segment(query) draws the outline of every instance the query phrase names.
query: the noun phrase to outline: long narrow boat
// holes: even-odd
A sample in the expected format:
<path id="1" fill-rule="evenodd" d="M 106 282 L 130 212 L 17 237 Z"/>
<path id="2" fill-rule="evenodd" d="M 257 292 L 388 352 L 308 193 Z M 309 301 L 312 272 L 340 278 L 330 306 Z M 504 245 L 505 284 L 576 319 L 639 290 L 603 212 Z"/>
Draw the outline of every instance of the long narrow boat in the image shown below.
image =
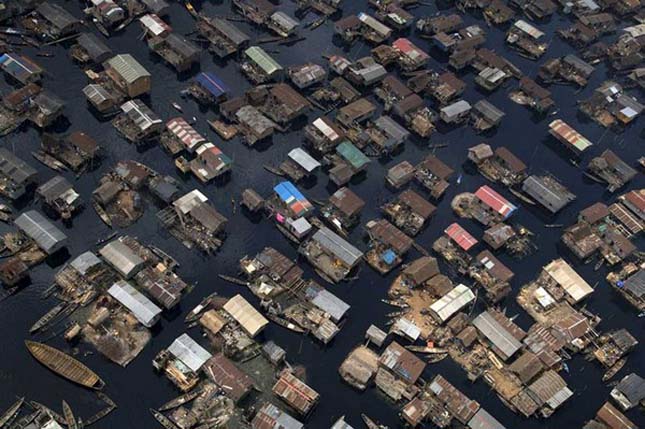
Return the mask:
<path id="1" fill-rule="evenodd" d="M 23 429 L 25 428 L 39 416 L 41 415 L 41 411 L 39 410 L 34 411 L 34 412 L 22 417 L 15 422 L 16 423 L 11 426 L 12 429 Z"/>
<path id="2" fill-rule="evenodd" d="M 90 426 L 105 417 L 109 414 L 115 409 L 116 409 L 116 406 L 114 406 L 108 405 L 108 406 L 104 408 L 91 417 L 85 422 L 85 427 Z"/>
<path id="3" fill-rule="evenodd" d="M 271 321 L 282 327 L 290 330 L 297 333 L 306 333 L 306 330 L 285 319 L 275 315 L 270 314 L 266 314 L 266 317 Z"/>
<path id="4" fill-rule="evenodd" d="M 63 415 L 65 419 L 66 423 L 68 429 L 78 429 L 78 425 L 70 406 L 69 405 L 64 399 L 62 402 Z"/>
<path id="5" fill-rule="evenodd" d="M 34 323 L 31 327 L 29 331 L 32 335 L 33 334 L 40 330 L 50 323 L 58 314 L 60 314 L 67 305 L 67 302 L 61 302 L 52 308 Z"/>
<path id="6" fill-rule="evenodd" d="M 0 289 L 0 302 L 1 302 L 7 299 L 13 295 L 17 292 L 19 288 L 18 286 L 15 286 L 10 288 L 4 289 Z"/>
<path id="7" fill-rule="evenodd" d="M 243 286 L 247 286 L 250 284 L 246 281 L 232 276 L 230 276 L 223 274 L 218 274 L 218 277 L 221 279 L 231 283 Z"/>
<path id="8" fill-rule="evenodd" d="M 46 166 L 56 171 L 61 172 L 67 170 L 67 167 L 61 162 L 57 160 L 57 159 L 41 150 L 39 150 L 31 153 L 33 157 Z"/>
<path id="9" fill-rule="evenodd" d="M 53 419 L 58 423 L 63 425 L 66 424 L 64 417 L 59 414 L 55 411 L 43 404 L 36 401 L 30 401 L 29 403 L 34 410 L 39 410 L 43 414 L 45 414 L 49 416 Z"/>
<path id="10" fill-rule="evenodd" d="M 101 220 L 109 227 L 112 228 L 112 221 L 108 214 L 107 213 L 101 206 L 98 202 L 93 200 L 92 202 L 92 206 L 98 215 Z"/>
<path id="11" fill-rule="evenodd" d="M 442 354 L 435 354 L 431 355 L 426 359 L 428 363 L 437 363 L 445 359 L 448 355 L 448 353 L 444 353 Z"/>
<path id="12" fill-rule="evenodd" d="M 442 354 L 447 353 L 447 350 L 443 348 L 420 346 L 409 345 L 404 347 L 407 347 L 405 348 L 413 352 L 428 354 Z"/>
<path id="13" fill-rule="evenodd" d="M 97 391 L 96 394 L 99 399 L 108 405 L 115 408 L 117 407 L 116 403 L 107 395 L 104 393 L 100 391 Z"/>
<path id="14" fill-rule="evenodd" d="M 521 192 L 509 187 L 508 190 L 514 195 L 520 199 L 528 204 L 532 205 L 536 205 L 536 202 L 530 198 L 525 195 Z"/>
<path id="15" fill-rule="evenodd" d="M 185 316 L 184 323 L 188 323 L 196 321 L 201 315 L 204 310 L 209 307 L 214 298 L 218 295 L 214 292 L 206 297 Z"/>
<path id="16" fill-rule="evenodd" d="M 363 420 L 366 426 L 370 429 L 389 429 L 388 426 L 382 425 L 377 423 L 373 421 L 370 417 L 363 413 L 361 413 L 361 417 Z"/>
<path id="17" fill-rule="evenodd" d="M 202 389 L 198 388 L 179 396 L 167 402 L 157 409 L 160 411 L 167 411 L 176 408 L 189 402 L 194 399 L 202 393 Z"/>
<path id="18" fill-rule="evenodd" d="M 105 383 L 98 375 L 76 359 L 61 351 L 48 345 L 28 340 L 24 343 L 33 357 L 52 371 L 65 378 L 80 385 L 93 389 L 99 390 L 103 388 Z"/>
<path id="19" fill-rule="evenodd" d="M 602 381 L 605 382 L 611 379 L 612 378 L 623 368 L 627 361 L 627 360 L 626 356 L 616 362 L 614 365 L 605 372 L 602 378 Z"/>
<path id="20" fill-rule="evenodd" d="M 24 402 L 24 397 L 20 398 L 0 416 L 0 428 L 7 426 L 17 415 L 20 409 Z"/>
<path id="21" fill-rule="evenodd" d="M 178 429 L 178 427 L 169 419 L 161 413 L 156 410 L 152 409 L 150 409 L 150 411 L 155 418 L 164 428 L 169 429 Z"/>

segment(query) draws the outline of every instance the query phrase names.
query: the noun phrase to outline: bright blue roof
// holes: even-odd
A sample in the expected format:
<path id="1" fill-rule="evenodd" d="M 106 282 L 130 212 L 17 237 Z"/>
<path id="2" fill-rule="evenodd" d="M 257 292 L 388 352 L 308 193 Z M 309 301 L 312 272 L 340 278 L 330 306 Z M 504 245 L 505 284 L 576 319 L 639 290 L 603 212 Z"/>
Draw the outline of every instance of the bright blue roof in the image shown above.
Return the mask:
<path id="1" fill-rule="evenodd" d="M 286 202 L 293 198 L 299 201 L 305 200 L 306 199 L 302 193 L 289 181 L 285 181 L 280 183 L 274 187 L 274 190 L 282 200 Z"/>
<path id="2" fill-rule="evenodd" d="M 201 72 L 195 79 L 202 87 L 216 97 L 219 97 L 228 93 L 229 89 L 214 73 L 210 72 Z"/>
<path id="3" fill-rule="evenodd" d="M 381 256 L 383 261 L 389 265 L 390 265 L 395 261 L 397 256 L 396 256 L 395 252 L 390 249 L 388 249 Z"/>

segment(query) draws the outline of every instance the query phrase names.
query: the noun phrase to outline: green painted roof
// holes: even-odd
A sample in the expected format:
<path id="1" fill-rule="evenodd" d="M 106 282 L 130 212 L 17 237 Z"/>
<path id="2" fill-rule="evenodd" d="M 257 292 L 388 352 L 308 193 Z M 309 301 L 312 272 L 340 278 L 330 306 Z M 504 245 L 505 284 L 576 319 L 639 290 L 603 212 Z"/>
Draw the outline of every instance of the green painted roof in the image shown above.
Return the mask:
<path id="1" fill-rule="evenodd" d="M 348 162 L 349 162 L 354 169 L 359 170 L 370 162 L 369 158 L 365 155 L 349 141 L 345 140 L 336 147 L 336 152 Z"/>
<path id="2" fill-rule="evenodd" d="M 260 67 L 262 68 L 264 72 L 270 75 L 278 71 L 282 70 L 282 66 L 279 64 L 261 48 L 257 46 L 253 46 L 248 48 L 245 52 L 246 56 Z"/>

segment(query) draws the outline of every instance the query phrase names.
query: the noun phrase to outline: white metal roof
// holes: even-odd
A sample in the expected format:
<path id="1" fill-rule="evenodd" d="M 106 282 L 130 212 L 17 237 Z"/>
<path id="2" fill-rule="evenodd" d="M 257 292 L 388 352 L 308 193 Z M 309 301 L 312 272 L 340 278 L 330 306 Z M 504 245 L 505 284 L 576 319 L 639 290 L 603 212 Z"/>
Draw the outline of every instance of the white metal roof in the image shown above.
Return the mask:
<path id="1" fill-rule="evenodd" d="M 471 289 L 462 284 L 459 284 L 449 292 L 430 306 L 430 308 L 442 321 L 446 321 L 454 314 L 466 305 L 474 300 L 475 296 Z"/>
<path id="2" fill-rule="evenodd" d="M 182 214 L 186 214 L 190 212 L 196 206 L 208 201 L 208 198 L 202 193 L 196 189 L 189 192 L 183 196 L 179 198 L 173 202 L 173 206 L 181 211 Z"/>
<path id="3" fill-rule="evenodd" d="M 304 150 L 299 147 L 292 150 L 288 153 L 289 158 L 291 159 L 303 168 L 309 173 L 310 173 L 322 165 Z"/>
<path id="4" fill-rule="evenodd" d="M 417 340 L 421 333 L 420 329 L 413 322 L 408 319 L 404 318 L 399 318 L 393 326 L 392 331 L 399 333 L 403 335 L 413 341 Z"/>
<path id="5" fill-rule="evenodd" d="M 134 314 L 138 321 L 147 327 L 153 326 L 157 321 L 162 310 L 127 282 L 123 280 L 120 280 L 111 286 L 108 292 L 112 297 L 118 301 Z"/>
<path id="6" fill-rule="evenodd" d="M 371 16 L 363 12 L 358 14 L 358 18 L 361 22 L 369 27 L 380 35 L 384 37 L 389 37 L 392 31 L 389 27 L 383 24 Z"/>
<path id="7" fill-rule="evenodd" d="M 544 268 L 545 272 L 559 285 L 563 288 L 568 295 L 573 299 L 574 303 L 577 303 L 593 292 L 593 288 L 567 263 L 562 259 L 558 259 L 553 261 Z"/>
<path id="8" fill-rule="evenodd" d="M 544 34 L 544 33 L 525 21 L 520 19 L 514 23 L 514 26 L 529 35 L 535 39 L 538 39 L 545 35 Z"/>
<path id="9" fill-rule="evenodd" d="M 178 359 L 194 372 L 197 372 L 212 355 L 189 336 L 189 335 L 185 333 L 173 341 L 173 343 L 167 348 L 168 352 Z"/>
<path id="10" fill-rule="evenodd" d="M 158 16 L 154 14 L 147 14 L 138 19 L 146 31 L 150 32 L 154 36 L 158 36 L 163 34 L 166 32 L 171 31 L 171 28 L 162 20 Z"/>
<path id="11" fill-rule="evenodd" d="M 317 119 L 313 121 L 313 125 L 327 138 L 333 142 L 341 136 L 321 118 L 317 118 Z"/>
<path id="12" fill-rule="evenodd" d="M 555 303 L 555 302 L 554 298 L 542 287 L 538 287 L 534 292 L 534 296 L 535 298 L 542 307 L 546 309 Z"/>

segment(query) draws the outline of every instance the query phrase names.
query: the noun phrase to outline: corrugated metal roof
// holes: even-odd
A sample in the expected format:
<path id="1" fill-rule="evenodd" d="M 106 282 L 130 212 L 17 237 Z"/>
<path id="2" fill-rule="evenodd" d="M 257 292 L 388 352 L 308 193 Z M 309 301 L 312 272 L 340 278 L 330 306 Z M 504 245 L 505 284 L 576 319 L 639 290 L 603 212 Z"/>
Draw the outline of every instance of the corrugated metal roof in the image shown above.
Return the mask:
<path id="1" fill-rule="evenodd" d="M 105 60 L 113 51 L 105 44 L 95 35 L 92 33 L 82 33 L 77 39 L 78 45 L 82 47 L 89 56 L 93 62 L 101 62 Z"/>
<path id="2" fill-rule="evenodd" d="M 386 115 L 380 117 L 374 121 L 374 125 L 391 139 L 393 144 L 400 144 L 404 142 L 410 135 L 409 131 L 395 121 L 390 117 Z"/>
<path id="3" fill-rule="evenodd" d="M 361 22 L 369 27 L 383 37 L 389 37 L 393 31 L 389 27 L 383 24 L 371 16 L 361 11 L 357 16 Z"/>
<path id="4" fill-rule="evenodd" d="M 43 70 L 42 68 L 29 59 L 20 55 L 5 53 L 0 58 L 0 66 L 4 71 L 23 83 L 26 83 L 33 75 L 38 76 L 42 74 Z"/>
<path id="5" fill-rule="evenodd" d="M 501 215 L 505 220 L 518 208 L 511 203 L 487 185 L 483 185 L 474 193 L 482 202 Z"/>
<path id="6" fill-rule="evenodd" d="M 137 127 L 144 131 L 154 126 L 162 123 L 162 121 L 156 113 L 155 113 L 146 105 L 141 101 L 137 99 L 128 101 L 121 105 L 121 109 Z"/>
<path id="7" fill-rule="evenodd" d="M 152 327 L 156 322 L 161 314 L 162 310 L 127 282 L 123 280 L 119 280 L 111 286 L 107 293 L 110 295 L 131 311 L 140 323 L 147 327 Z"/>
<path id="8" fill-rule="evenodd" d="M 313 125 L 328 139 L 333 142 L 334 141 L 341 137 L 331 126 L 329 126 L 324 117 L 320 117 L 313 121 Z"/>
<path id="9" fill-rule="evenodd" d="M 149 31 L 151 35 L 155 36 L 159 36 L 172 31 L 172 28 L 156 15 L 154 14 L 147 14 L 138 19 L 144 28 L 145 31 Z"/>
<path id="10" fill-rule="evenodd" d="M 461 248 L 465 251 L 467 251 L 479 242 L 469 233 L 465 230 L 457 223 L 453 223 L 447 227 L 443 232 L 449 237 Z"/>
<path id="11" fill-rule="evenodd" d="M 68 191 L 73 189 L 72 184 L 64 177 L 59 175 L 55 176 L 48 181 L 41 185 L 37 189 L 37 193 L 45 199 L 46 201 L 53 200 L 62 196 Z"/>
<path id="12" fill-rule="evenodd" d="M 48 254 L 54 253 L 65 245 L 67 241 L 67 236 L 52 223 L 38 212 L 34 210 L 30 210 L 20 215 L 14 222 L 17 227 L 25 234 L 33 240 L 43 250 Z"/>
<path id="13" fill-rule="evenodd" d="M 166 125 L 167 130 L 183 143 L 185 147 L 191 150 L 207 140 L 200 134 L 182 117 L 176 117 L 168 121 Z"/>
<path id="14" fill-rule="evenodd" d="M 216 98 L 225 95 L 229 92 L 229 89 L 223 81 L 217 76 L 211 72 L 202 72 L 194 79 L 199 85 L 210 93 Z"/>
<path id="15" fill-rule="evenodd" d="M 453 103 L 449 105 L 444 107 L 440 110 L 441 114 L 449 118 L 455 117 L 460 115 L 471 110 L 471 105 L 467 101 L 463 100 L 458 101 Z"/>
<path id="16" fill-rule="evenodd" d="M 59 30 L 63 30 L 80 22 L 65 9 L 57 4 L 47 2 L 40 5 L 36 10 L 42 17 Z"/>
<path id="17" fill-rule="evenodd" d="M 208 201 L 208 198 L 202 193 L 199 190 L 195 189 L 187 193 L 173 202 L 173 206 L 177 209 L 184 215 L 190 212 L 192 209 L 201 204 Z"/>
<path id="18" fill-rule="evenodd" d="M 473 105 L 473 109 L 483 117 L 492 122 L 496 124 L 505 116 L 505 113 L 499 109 L 491 103 L 485 100 L 480 100 Z"/>
<path id="19" fill-rule="evenodd" d="M 544 33 L 539 30 L 538 29 L 527 22 L 523 20 L 519 20 L 514 23 L 514 26 L 536 39 L 540 38 L 540 37 L 544 36 Z"/>
<path id="20" fill-rule="evenodd" d="M 350 163 L 355 170 L 359 170 L 369 163 L 371 162 L 367 156 L 350 142 L 346 140 L 339 144 L 336 148 L 336 152 L 343 157 L 346 161 Z"/>
<path id="21" fill-rule="evenodd" d="M 232 24 L 222 19 L 218 18 L 214 18 L 213 21 L 215 28 L 220 32 L 234 44 L 238 46 L 247 42 L 250 40 L 250 37 Z"/>
<path id="22" fill-rule="evenodd" d="M 551 134 L 563 143 L 568 144 L 581 153 L 593 145 L 591 142 L 570 126 L 565 122 L 560 119 L 556 119 L 549 124 Z"/>
<path id="23" fill-rule="evenodd" d="M 345 302 L 327 290 L 313 283 L 310 283 L 305 292 L 307 297 L 315 306 L 329 314 L 335 322 L 340 321 L 344 316 L 346 312 L 350 309 L 350 305 Z"/>
<path id="24" fill-rule="evenodd" d="M 288 153 L 289 158 L 305 169 L 309 173 L 310 173 L 322 165 L 310 155 L 302 148 L 299 147 L 292 150 Z"/>
<path id="25" fill-rule="evenodd" d="M 108 66 L 115 70 L 129 85 L 135 82 L 140 78 L 151 77 L 150 73 L 130 54 L 120 54 L 115 56 L 107 61 Z"/>
<path id="26" fill-rule="evenodd" d="M 227 301 L 223 308 L 228 313 L 240 324 L 247 334 L 253 337 L 255 336 L 269 323 L 267 319 L 254 308 L 245 298 L 238 294 Z"/>
<path id="27" fill-rule="evenodd" d="M 96 84 L 90 84 L 83 88 L 83 92 L 86 97 L 94 104 L 98 106 L 105 101 L 109 100 L 113 100 L 111 95 L 100 85 Z"/>
<path id="28" fill-rule="evenodd" d="M 185 333 L 173 341 L 173 343 L 167 348 L 168 352 L 178 359 L 194 372 L 197 372 L 212 355 L 191 338 L 188 334 Z"/>
<path id="29" fill-rule="evenodd" d="M 91 251 L 86 251 L 78 256 L 70 262 L 70 266 L 76 270 L 80 274 L 84 275 L 93 267 L 98 265 L 103 262 Z"/>
<path id="30" fill-rule="evenodd" d="M 291 416 L 272 404 L 267 402 L 261 408 L 253 419 L 251 425 L 253 429 L 303 429 L 304 425 Z"/>
<path id="31" fill-rule="evenodd" d="M 515 354 L 523 345 L 514 337 L 498 322 L 493 318 L 491 314 L 487 312 L 483 312 L 476 317 L 472 322 L 472 323 L 495 347 L 501 354 L 501 357 L 506 360 Z"/>
<path id="32" fill-rule="evenodd" d="M 559 285 L 563 288 L 570 297 L 577 303 L 593 292 L 594 290 L 570 265 L 561 258 L 553 261 L 544 267 L 544 271 Z"/>
<path id="33" fill-rule="evenodd" d="M 107 244 L 99 250 L 99 254 L 114 268 L 125 278 L 129 278 L 136 274 L 142 266 L 144 262 L 142 258 L 137 255 L 134 251 L 120 240 L 116 239 Z"/>
<path id="34" fill-rule="evenodd" d="M 362 258 L 363 254 L 362 252 L 345 240 L 326 227 L 317 230 L 311 239 L 315 241 L 326 250 L 331 253 L 345 263 L 347 266 L 352 267 Z"/>
<path id="35" fill-rule="evenodd" d="M 410 58 L 415 61 L 424 61 L 429 58 L 429 55 L 425 52 L 412 43 L 409 39 L 405 38 L 400 38 L 393 42 L 392 46 Z"/>
<path id="36" fill-rule="evenodd" d="M 23 185 L 26 182 L 36 177 L 38 173 L 35 169 L 18 157 L 4 147 L 0 147 L 0 173 L 19 185 Z"/>
<path id="37" fill-rule="evenodd" d="M 481 407 L 468 423 L 468 427 L 472 429 L 506 429 L 504 425 L 503 425 L 498 421 L 484 409 Z"/>
<path id="38" fill-rule="evenodd" d="M 553 213 L 556 213 L 569 203 L 575 199 L 575 196 L 565 189 L 552 189 L 547 183 L 543 177 L 532 175 L 525 180 L 522 185 L 522 190 L 535 199 L 546 208 Z"/>
<path id="39" fill-rule="evenodd" d="M 245 55 L 251 60 L 257 64 L 266 74 L 271 75 L 282 70 L 282 66 L 278 63 L 267 53 L 261 48 L 257 46 L 252 46 L 245 51 Z"/>
<path id="40" fill-rule="evenodd" d="M 636 297 L 641 298 L 645 297 L 645 270 L 641 269 L 635 274 L 626 279 L 623 283 L 623 287 Z"/>
<path id="41" fill-rule="evenodd" d="M 271 19 L 277 24 L 285 30 L 290 31 L 298 27 L 300 23 L 285 13 L 281 11 L 277 11 L 271 15 Z"/>
<path id="42" fill-rule="evenodd" d="M 474 300 L 475 296 L 471 289 L 462 284 L 459 284 L 448 293 L 431 305 L 430 308 L 442 321 L 446 321 L 454 314 L 466 305 Z"/>

